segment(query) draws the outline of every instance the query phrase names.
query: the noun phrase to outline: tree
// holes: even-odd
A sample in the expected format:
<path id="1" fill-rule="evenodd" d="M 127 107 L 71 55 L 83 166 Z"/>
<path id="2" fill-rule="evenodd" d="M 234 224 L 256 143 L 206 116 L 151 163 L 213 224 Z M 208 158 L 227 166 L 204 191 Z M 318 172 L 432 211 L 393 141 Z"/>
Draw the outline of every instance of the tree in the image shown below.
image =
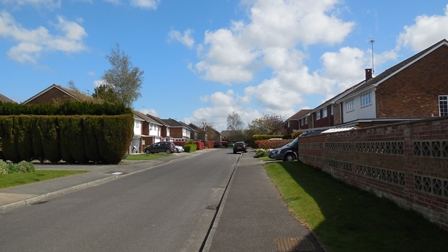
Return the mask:
<path id="1" fill-rule="evenodd" d="M 280 134 L 284 134 L 284 128 L 283 119 L 281 116 L 266 114 L 265 114 L 260 118 L 254 119 L 248 126 L 249 130 L 253 131 L 255 135 L 256 134 L 264 134 L 271 135 Z"/>
<path id="2" fill-rule="evenodd" d="M 232 114 L 229 114 L 227 118 L 227 130 L 242 130 L 243 128 L 243 123 L 239 115 L 239 114 L 234 111 L 233 110 Z"/>
<path id="3" fill-rule="evenodd" d="M 142 71 L 137 67 L 133 67 L 133 66 L 130 60 L 130 57 L 120 50 L 119 44 L 117 43 L 115 48 L 111 49 L 110 55 L 106 55 L 106 57 L 109 61 L 112 67 L 112 68 L 106 71 L 102 77 L 105 82 L 105 93 L 107 93 L 111 90 L 114 92 L 117 100 L 114 102 L 122 104 L 128 107 L 131 107 L 132 103 L 142 95 L 139 93 L 143 80 L 143 75 L 144 71 Z M 101 92 L 98 90 L 97 94 Z"/>
<path id="4" fill-rule="evenodd" d="M 205 132 L 207 133 L 207 139 L 204 140 L 212 140 L 216 138 L 216 132 L 213 128 L 213 123 L 209 122 L 208 122 L 204 119 L 202 119 L 198 124 L 201 129 Z"/>
<path id="5" fill-rule="evenodd" d="M 232 142 L 242 140 L 244 139 L 243 128 L 243 123 L 239 115 L 239 114 L 234 111 L 231 115 L 230 113 L 227 118 L 227 128 L 230 132 L 229 131 L 228 141 Z"/>
<path id="6" fill-rule="evenodd" d="M 94 89 L 94 91 L 92 95 L 93 98 L 101 100 L 105 102 L 114 103 L 119 103 L 119 100 L 114 91 L 113 88 L 108 85 L 100 85 Z"/>

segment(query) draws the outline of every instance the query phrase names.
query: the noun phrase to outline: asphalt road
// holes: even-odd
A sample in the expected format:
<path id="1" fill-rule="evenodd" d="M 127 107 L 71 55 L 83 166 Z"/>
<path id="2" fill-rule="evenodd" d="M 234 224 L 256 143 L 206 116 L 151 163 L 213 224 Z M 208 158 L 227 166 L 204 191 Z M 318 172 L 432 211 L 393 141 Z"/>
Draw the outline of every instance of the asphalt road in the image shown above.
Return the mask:
<path id="1" fill-rule="evenodd" d="M 234 155 L 227 148 L 184 160 L 167 164 L 100 185 L 57 197 L 43 203 L 12 209 L 0 214 L 0 251 L 7 251 L 199 251 L 215 214 L 218 205 L 235 167 L 239 155 Z"/>

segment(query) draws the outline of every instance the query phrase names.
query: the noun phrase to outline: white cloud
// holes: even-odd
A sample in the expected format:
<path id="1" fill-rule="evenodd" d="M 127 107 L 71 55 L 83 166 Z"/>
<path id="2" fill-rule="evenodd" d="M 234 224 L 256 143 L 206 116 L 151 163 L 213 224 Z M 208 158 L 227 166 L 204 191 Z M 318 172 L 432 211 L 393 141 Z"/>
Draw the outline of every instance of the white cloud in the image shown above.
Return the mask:
<path id="1" fill-rule="evenodd" d="M 90 76 L 95 76 L 96 75 L 94 71 L 89 71 L 86 73 Z"/>
<path id="2" fill-rule="evenodd" d="M 149 114 L 157 117 L 159 116 L 157 112 L 155 111 L 157 110 L 151 109 L 141 109 L 140 112 L 145 114 Z"/>
<path id="3" fill-rule="evenodd" d="M 108 83 L 104 81 L 106 80 L 97 80 L 95 81 L 94 82 L 94 86 L 97 87 L 104 85 L 105 85 Z"/>
<path id="4" fill-rule="evenodd" d="M 131 0 L 131 5 L 137 7 L 148 9 L 156 9 L 158 5 L 160 2 L 160 0 Z"/>
<path id="5" fill-rule="evenodd" d="M 168 35 L 169 39 L 169 41 L 171 41 L 175 40 L 181 43 L 190 48 L 193 48 L 195 42 L 191 35 L 192 31 L 188 29 L 189 30 L 184 31 L 184 32 L 182 35 L 180 31 L 175 30 L 171 30 Z"/>
<path id="6" fill-rule="evenodd" d="M 357 83 L 364 79 L 365 70 L 364 66 L 368 65 L 371 61 L 371 57 L 367 56 L 365 52 L 357 48 L 343 47 L 337 52 L 327 52 L 322 55 L 321 59 L 323 63 L 325 74 L 325 76 L 333 80 L 339 84 L 338 92 L 340 92 Z"/>
<path id="7" fill-rule="evenodd" d="M 419 16 L 415 19 L 415 24 L 410 26 L 405 26 L 403 31 L 399 36 L 397 43 L 399 47 L 403 46 L 408 47 L 417 52 L 423 50 L 441 40 L 448 37 L 448 3 L 445 8 L 445 12 L 443 16 L 438 15 L 428 16 L 425 15 Z"/>
<path id="8" fill-rule="evenodd" d="M 197 47 L 201 61 L 188 67 L 207 80 L 228 84 L 248 82 L 252 81 L 258 69 L 267 69 L 272 70 L 272 75 L 258 84 L 245 88 L 245 97 L 259 102 L 266 112 L 287 115 L 295 113 L 294 108 L 304 102 L 303 94 L 319 94 L 334 93 L 337 82 L 324 75 L 320 75 L 317 71 L 311 72 L 307 66 L 303 63 L 307 56 L 304 52 L 310 46 L 316 44 L 325 44 L 332 45 L 342 42 L 353 28 L 354 23 L 341 20 L 334 13 L 338 11 L 336 7 L 338 0 L 329 0 L 317 1 L 313 0 L 293 1 L 254 0 L 243 2 L 249 5 L 249 22 L 239 21 L 233 21 L 231 27 L 219 29 L 214 31 L 206 31 L 204 41 Z M 359 72 L 362 76 L 364 70 Z"/>
<path id="9" fill-rule="evenodd" d="M 9 58 L 18 62 L 23 63 L 30 62 L 35 64 L 42 52 L 56 51 L 60 51 L 68 53 L 79 52 L 83 51 L 87 49 L 83 41 L 87 34 L 82 26 L 75 22 L 69 21 L 62 17 L 58 17 L 57 22 L 53 25 L 60 34 L 52 35 L 47 28 L 41 26 L 34 29 L 25 29 L 21 24 L 16 22 L 12 16 L 7 11 L 2 11 L 0 14 L 0 37 L 8 38 L 17 42 L 17 45 L 12 47 L 7 53 Z"/>
<path id="10" fill-rule="evenodd" d="M 208 122 L 212 122 L 215 129 L 219 131 L 227 129 L 227 116 L 235 111 L 237 113 L 238 113 L 245 127 L 249 123 L 254 119 L 261 117 L 262 113 L 246 106 L 248 102 L 248 98 L 244 96 L 240 96 L 232 90 L 229 90 L 224 93 L 222 92 L 216 92 L 209 96 L 201 97 L 201 101 L 207 104 L 206 107 L 198 109 L 194 111 L 191 117 L 183 119 L 187 123 L 196 123 L 205 120 Z"/>
<path id="11" fill-rule="evenodd" d="M 18 6 L 29 5 L 33 5 L 36 7 L 44 7 L 50 9 L 60 8 L 61 4 L 61 0 L 1 0 L 1 3 L 14 5 Z"/>

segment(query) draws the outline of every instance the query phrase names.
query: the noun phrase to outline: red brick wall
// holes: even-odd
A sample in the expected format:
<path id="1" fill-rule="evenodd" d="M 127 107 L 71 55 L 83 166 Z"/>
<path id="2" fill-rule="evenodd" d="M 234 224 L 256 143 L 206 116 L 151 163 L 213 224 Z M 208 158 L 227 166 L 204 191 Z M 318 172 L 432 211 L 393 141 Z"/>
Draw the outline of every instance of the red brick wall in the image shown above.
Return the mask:
<path id="1" fill-rule="evenodd" d="M 379 85 L 376 91 L 376 101 L 377 117 L 382 118 L 399 117 L 403 118 L 410 117 L 430 117 L 431 113 L 435 116 L 439 116 L 438 101 L 438 95 L 448 95 L 448 47 L 442 46 L 432 53 L 418 61 Z"/>
<path id="2" fill-rule="evenodd" d="M 350 131 L 299 138 L 299 158 L 301 162 L 317 167 L 331 174 L 336 178 L 363 189 L 391 199 L 401 206 L 407 209 L 412 209 L 422 214 L 431 221 L 448 230 L 448 117 L 393 124 Z"/>
<path id="3" fill-rule="evenodd" d="M 55 100 L 58 101 L 75 100 L 73 97 L 69 96 L 56 88 L 52 88 L 43 94 L 28 102 L 28 104 L 51 104 L 55 102 Z"/>
<path id="4" fill-rule="evenodd" d="M 287 127 L 286 131 L 287 135 L 291 135 L 293 132 L 293 130 L 298 130 L 299 128 L 299 121 L 294 119 L 295 120 L 289 120 L 289 127 Z"/>

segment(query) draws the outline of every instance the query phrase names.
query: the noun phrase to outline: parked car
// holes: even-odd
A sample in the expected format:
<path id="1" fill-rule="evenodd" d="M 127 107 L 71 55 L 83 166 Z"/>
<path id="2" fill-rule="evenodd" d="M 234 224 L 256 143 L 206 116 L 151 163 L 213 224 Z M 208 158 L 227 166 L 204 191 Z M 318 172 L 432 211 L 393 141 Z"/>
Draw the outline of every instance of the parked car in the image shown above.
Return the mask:
<path id="1" fill-rule="evenodd" d="M 292 161 L 298 158 L 298 137 L 291 142 L 279 148 L 277 148 L 273 150 L 268 154 L 269 158 L 272 158 L 278 160 L 288 161 Z"/>
<path id="2" fill-rule="evenodd" d="M 157 142 L 159 143 L 155 143 L 144 148 L 143 152 L 147 154 L 154 153 L 164 152 L 168 154 L 172 153 L 176 151 L 176 147 L 175 147 L 174 143 L 170 142 Z"/>
<path id="3" fill-rule="evenodd" d="M 233 152 L 234 154 L 238 152 L 239 151 L 247 152 L 247 148 L 245 143 L 243 142 L 235 142 L 233 145 Z"/>
<path id="4" fill-rule="evenodd" d="M 175 145 L 175 148 L 177 153 L 184 152 L 184 150 L 183 146 Z"/>

